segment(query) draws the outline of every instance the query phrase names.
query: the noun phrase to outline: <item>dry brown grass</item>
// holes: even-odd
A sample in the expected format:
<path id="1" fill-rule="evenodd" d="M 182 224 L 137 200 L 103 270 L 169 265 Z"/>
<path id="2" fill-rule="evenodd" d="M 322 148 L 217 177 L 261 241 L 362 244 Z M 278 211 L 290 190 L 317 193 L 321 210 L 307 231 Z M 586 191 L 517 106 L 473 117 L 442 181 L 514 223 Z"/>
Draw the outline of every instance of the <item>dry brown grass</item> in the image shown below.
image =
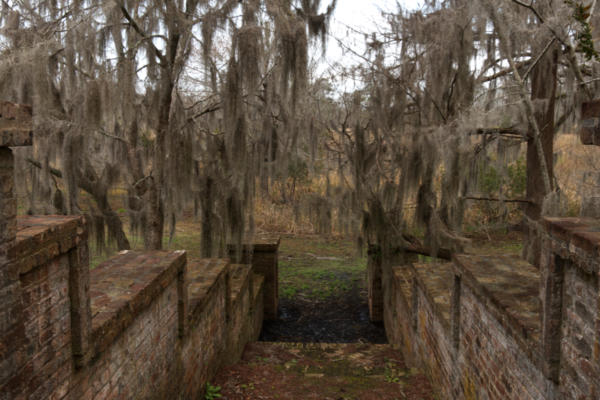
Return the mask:
<path id="1" fill-rule="evenodd" d="M 589 177 L 585 178 L 590 172 L 595 173 L 600 173 L 600 147 L 582 145 L 577 135 L 573 134 L 560 134 L 555 140 L 555 173 L 558 184 L 568 200 L 568 215 L 578 215 L 582 197 L 598 193 L 600 189 L 600 182 L 595 182 Z"/>

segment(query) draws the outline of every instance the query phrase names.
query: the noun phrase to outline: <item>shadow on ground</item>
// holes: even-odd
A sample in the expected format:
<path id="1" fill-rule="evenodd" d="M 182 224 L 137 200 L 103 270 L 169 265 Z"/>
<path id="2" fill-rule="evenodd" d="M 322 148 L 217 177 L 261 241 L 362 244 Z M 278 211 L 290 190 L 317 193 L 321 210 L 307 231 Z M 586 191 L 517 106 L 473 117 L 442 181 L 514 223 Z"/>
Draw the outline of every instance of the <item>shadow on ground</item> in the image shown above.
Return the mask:
<path id="1" fill-rule="evenodd" d="M 300 299 L 282 299 L 279 306 L 280 313 L 278 321 L 265 321 L 261 335 L 260 340 L 270 342 L 339 343 L 353 343 L 357 342 L 376 343 L 387 343 L 383 323 L 370 323 L 366 296 L 357 286 L 340 297 L 334 297 L 321 301 L 315 301 Z"/>

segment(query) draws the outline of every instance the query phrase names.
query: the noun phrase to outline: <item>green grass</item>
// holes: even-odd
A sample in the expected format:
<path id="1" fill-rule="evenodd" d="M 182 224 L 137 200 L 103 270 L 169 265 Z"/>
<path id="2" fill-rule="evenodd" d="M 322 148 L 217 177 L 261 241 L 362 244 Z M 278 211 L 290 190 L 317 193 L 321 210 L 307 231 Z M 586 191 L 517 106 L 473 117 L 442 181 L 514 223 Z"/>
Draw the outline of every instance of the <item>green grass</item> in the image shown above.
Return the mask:
<path id="1" fill-rule="evenodd" d="M 312 237 L 282 237 L 279 261 L 280 293 L 283 298 L 291 300 L 298 297 L 310 300 L 324 300 L 342 295 L 351 290 L 353 286 L 365 287 L 366 258 L 358 256 L 351 241 L 338 239 L 336 240 Z"/>

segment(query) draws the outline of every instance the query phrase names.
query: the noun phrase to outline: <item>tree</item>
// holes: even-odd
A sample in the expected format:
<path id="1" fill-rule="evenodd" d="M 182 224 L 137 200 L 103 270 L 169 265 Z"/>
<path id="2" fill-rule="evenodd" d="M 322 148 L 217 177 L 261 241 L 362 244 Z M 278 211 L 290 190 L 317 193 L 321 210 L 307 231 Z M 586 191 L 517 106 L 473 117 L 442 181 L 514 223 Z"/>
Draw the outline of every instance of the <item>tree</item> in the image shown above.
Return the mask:
<path id="1" fill-rule="evenodd" d="M 337 148 L 353 166 L 354 180 L 350 190 L 356 192 L 355 212 L 363 215 L 363 231 L 370 242 L 398 244 L 430 255 L 446 249 L 445 254 L 460 249 L 464 241 L 459 233 L 466 199 L 473 197 L 480 165 L 495 149 L 491 145 L 497 142 L 499 151 L 506 141 L 527 142 L 527 199 L 523 201 L 527 217 L 533 224 L 542 214 L 557 213 L 556 204 L 560 193 L 553 179 L 553 138 L 558 129 L 571 119 L 573 111 L 595 81 L 584 82 L 582 76 L 594 70 L 594 54 L 593 43 L 582 43 L 587 28 L 576 15 L 578 2 L 525 3 L 517 1 L 490 2 L 486 0 L 472 2 L 456 1 L 428 2 L 423 10 L 414 12 L 399 11 L 388 16 L 389 27 L 379 33 L 365 34 L 368 51 L 362 55 L 349 48 L 361 61 L 355 68 L 365 85 L 361 91 L 350 122 L 345 117 L 338 130 L 348 145 Z M 417 245 L 405 229 L 413 214 L 405 208 L 408 203 L 416 203 L 416 222 L 425 229 L 424 243 Z M 354 135 L 345 135 L 348 125 L 353 126 Z M 574 49 L 582 49 L 583 54 L 576 54 Z M 565 113 L 556 117 L 558 109 Z"/>
<path id="2" fill-rule="evenodd" d="M 212 252 L 212 236 L 221 236 L 220 246 L 235 235 L 238 243 L 245 229 L 257 171 L 264 171 L 265 158 L 252 156 L 259 142 L 259 129 L 278 117 L 293 135 L 282 134 L 275 126 L 269 132 L 271 150 L 281 161 L 297 143 L 299 129 L 296 109 L 305 88 L 309 37 L 323 36 L 335 3 L 320 14 L 320 1 L 250 1 L 242 3 L 230 0 L 211 2 L 197 0 L 167 1 L 138 0 L 98 3 L 81 1 L 39 2 L 34 6 L 18 1 L 4 1 L 2 9 L 3 34 L 8 40 L 3 55 L 5 74 L 0 90 L 10 100 L 34 104 L 38 137 L 36 153 L 48 154 L 43 160 L 32 160 L 43 172 L 34 186 L 48 185 L 54 165 L 59 164 L 68 194 L 67 212 L 80 212 L 78 193 L 81 188 L 91 194 L 100 213 L 94 220 L 101 229 L 107 221 L 109 232 L 122 240 L 119 248 L 129 247 L 121 225 L 107 201 L 108 193 L 117 182 L 126 181 L 128 214 L 134 231 L 139 228 L 143 232 L 146 248 L 160 249 L 162 245 L 165 219 L 169 220 L 173 232 L 177 215 L 193 197 L 203 207 L 205 254 Z M 185 83 L 199 80 L 192 76 L 202 72 L 190 69 L 191 55 L 199 51 L 207 78 L 203 83 L 204 99 L 186 93 Z M 229 44 L 227 72 L 220 71 L 215 59 L 215 37 Z M 249 109 L 257 111 L 259 118 L 249 118 Z"/>

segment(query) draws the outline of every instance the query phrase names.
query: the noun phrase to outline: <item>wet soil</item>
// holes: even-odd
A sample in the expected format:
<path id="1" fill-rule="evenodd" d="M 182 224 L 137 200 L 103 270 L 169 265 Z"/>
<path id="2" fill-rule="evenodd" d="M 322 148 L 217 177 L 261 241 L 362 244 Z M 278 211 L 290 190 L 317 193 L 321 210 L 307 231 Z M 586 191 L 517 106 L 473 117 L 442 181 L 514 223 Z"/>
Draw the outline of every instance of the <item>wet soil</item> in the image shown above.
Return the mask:
<path id="1" fill-rule="evenodd" d="M 218 387 L 222 399 L 266 399 L 371 400 L 418 399 L 425 400 L 434 399 L 428 379 L 420 370 L 406 368 L 400 353 L 387 345 L 363 344 L 314 344 L 258 342 L 247 346 L 243 358 L 238 364 L 222 369 L 211 384 Z"/>
<path id="2" fill-rule="evenodd" d="M 370 322 L 366 293 L 361 284 L 353 283 L 350 289 L 346 290 L 337 297 L 333 296 L 321 300 L 307 299 L 297 296 L 292 299 L 281 298 L 279 308 L 279 319 L 274 321 L 265 321 L 259 340 L 270 342 L 338 343 L 352 343 L 357 342 L 380 343 L 387 343 L 383 323 L 374 323 Z"/>

